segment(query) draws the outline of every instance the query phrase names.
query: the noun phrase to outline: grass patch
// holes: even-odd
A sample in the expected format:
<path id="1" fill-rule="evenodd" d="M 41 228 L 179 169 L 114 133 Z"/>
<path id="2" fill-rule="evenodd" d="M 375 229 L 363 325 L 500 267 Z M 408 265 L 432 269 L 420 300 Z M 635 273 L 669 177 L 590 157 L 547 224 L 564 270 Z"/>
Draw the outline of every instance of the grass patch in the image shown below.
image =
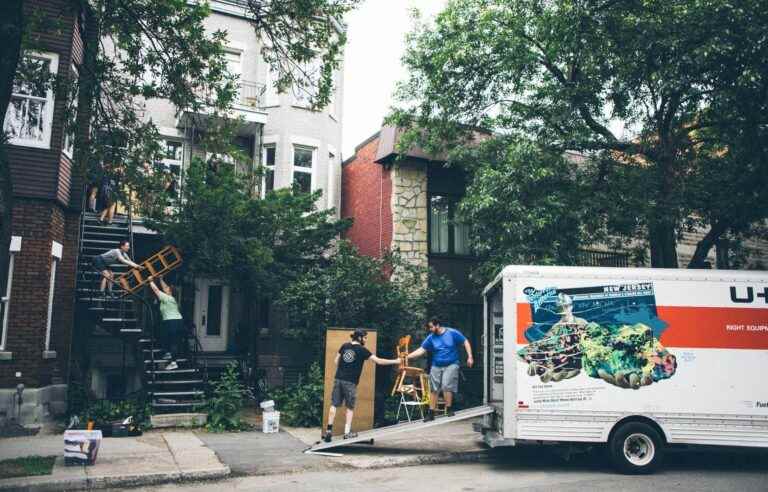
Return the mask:
<path id="1" fill-rule="evenodd" d="M 46 456 L 48 457 L 37 456 L 25 457 L 0 461 L 0 479 L 19 477 L 46 475 L 51 474 L 56 456 Z"/>

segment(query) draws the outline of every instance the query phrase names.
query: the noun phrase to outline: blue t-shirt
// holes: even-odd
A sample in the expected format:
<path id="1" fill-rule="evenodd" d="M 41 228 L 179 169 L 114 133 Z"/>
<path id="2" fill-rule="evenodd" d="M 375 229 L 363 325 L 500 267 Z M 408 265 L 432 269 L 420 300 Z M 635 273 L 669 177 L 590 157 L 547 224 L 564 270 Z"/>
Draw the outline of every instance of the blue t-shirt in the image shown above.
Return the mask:
<path id="1" fill-rule="evenodd" d="M 431 334 L 425 339 L 421 346 L 424 349 L 428 351 L 432 354 L 432 365 L 439 367 L 444 367 L 459 362 L 459 354 L 458 347 L 466 341 L 466 337 L 456 329 L 444 326 L 445 330 L 441 335 Z"/>

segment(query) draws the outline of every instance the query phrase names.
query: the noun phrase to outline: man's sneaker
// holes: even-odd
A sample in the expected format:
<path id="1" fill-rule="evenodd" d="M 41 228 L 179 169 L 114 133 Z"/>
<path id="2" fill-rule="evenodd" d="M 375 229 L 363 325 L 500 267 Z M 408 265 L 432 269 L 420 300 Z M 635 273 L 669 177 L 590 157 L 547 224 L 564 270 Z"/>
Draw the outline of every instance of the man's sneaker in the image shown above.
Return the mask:
<path id="1" fill-rule="evenodd" d="M 456 416 L 455 415 L 455 411 L 450 408 L 449 407 L 446 411 L 445 416 L 450 417 Z"/>
<path id="2" fill-rule="evenodd" d="M 430 411 L 425 415 L 425 416 L 423 420 L 425 422 L 433 421 L 435 418 L 434 413 Z"/>
<path id="3" fill-rule="evenodd" d="M 343 439 L 350 439 L 358 437 L 358 434 L 355 432 L 351 432 L 349 433 L 345 433 L 343 437 Z"/>
<path id="4" fill-rule="evenodd" d="M 330 432 L 326 432 L 323 436 L 322 438 L 324 442 L 329 443 L 331 442 L 332 438 L 332 433 Z"/>
<path id="5" fill-rule="evenodd" d="M 178 365 L 175 361 L 171 361 L 170 363 L 166 365 L 165 370 L 166 370 L 170 371 L 178 369 Z"/>

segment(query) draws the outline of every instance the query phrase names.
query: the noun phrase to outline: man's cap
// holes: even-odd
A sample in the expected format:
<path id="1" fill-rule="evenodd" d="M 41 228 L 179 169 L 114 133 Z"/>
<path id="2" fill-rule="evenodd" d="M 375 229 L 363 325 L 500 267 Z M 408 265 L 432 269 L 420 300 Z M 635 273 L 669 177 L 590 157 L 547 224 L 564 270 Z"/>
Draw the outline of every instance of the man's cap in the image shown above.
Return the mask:
<path id="1" fill-rule="evenodd" d="M 366 336 L 367 336 L 367 334 L 366 330 L 360 329 L 355 329 L 351 335 L 352 340 L 353 339 L 360 339 Z"/>

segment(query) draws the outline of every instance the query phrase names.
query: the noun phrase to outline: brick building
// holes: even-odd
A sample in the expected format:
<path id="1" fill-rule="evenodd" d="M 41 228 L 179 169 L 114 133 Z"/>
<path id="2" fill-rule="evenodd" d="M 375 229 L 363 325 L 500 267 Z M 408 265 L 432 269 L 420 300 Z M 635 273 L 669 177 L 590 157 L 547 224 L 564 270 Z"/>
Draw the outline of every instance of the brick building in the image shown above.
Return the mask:
<path id="1" fill-rule="evenodd" d="M 463 371 L 468 380 L 467 391 L 481 393 L 482 353 L 480 349 L 482 322 L 482 301 L 479 288 L 470 281 L 469 273 L 476 263 L 469 244 L 468 229 L 463 225 L 453 222 L 456 206 L 465 191 L 465 176 L 458 168 L 448 169 L 441 160 L 432 158 L 418 148 L 410 149 L 400 160 L 396 149 L 399 133 L 395 128 L 386 126 L 356 147 L 355 154 L 342 164 L 342 217 L 354 218 L 354 223 L 345 235 L 362 254 L 377 257 L 390 250 L 398 250 L 410 263 L 430 267 L 439 274 L 450 279 L 458 294 L 450 301 L 447 312 L 434 314 L 439 316 L 445 325 L 459 328 L 470 340 L 477 363 L 474 369 Z"/>
<path id="2" fill-rule="evenodd" d="M 21 421 L 26 424 L 41 422 L 66 411 L 66 387 L 73 322 L 75 274 L 78 246 L 81 193 L 72 192 L 80 186 L 73 177 L 72 140 L 65 133 L 66 97 L 50 88 L 38 87 L 16 81 L 3 128 L 10 138 L 6 149 L 12 183 L 11 240 L 6 296 L 3 305 L 0 345 L 0 423 L 21 413 Z M 24 2 L 24 16 L 31 19 L 33 14 L 55 21 L 58 28 L 30 33 L 38 50 L 25 52 L 25 56 L 65 81 L 76 76 L 83 57 L 84 16 L 68 0 L 34 0 Z M 23 384 L 22 405 L 18 405 L 17 386 Z"/>

